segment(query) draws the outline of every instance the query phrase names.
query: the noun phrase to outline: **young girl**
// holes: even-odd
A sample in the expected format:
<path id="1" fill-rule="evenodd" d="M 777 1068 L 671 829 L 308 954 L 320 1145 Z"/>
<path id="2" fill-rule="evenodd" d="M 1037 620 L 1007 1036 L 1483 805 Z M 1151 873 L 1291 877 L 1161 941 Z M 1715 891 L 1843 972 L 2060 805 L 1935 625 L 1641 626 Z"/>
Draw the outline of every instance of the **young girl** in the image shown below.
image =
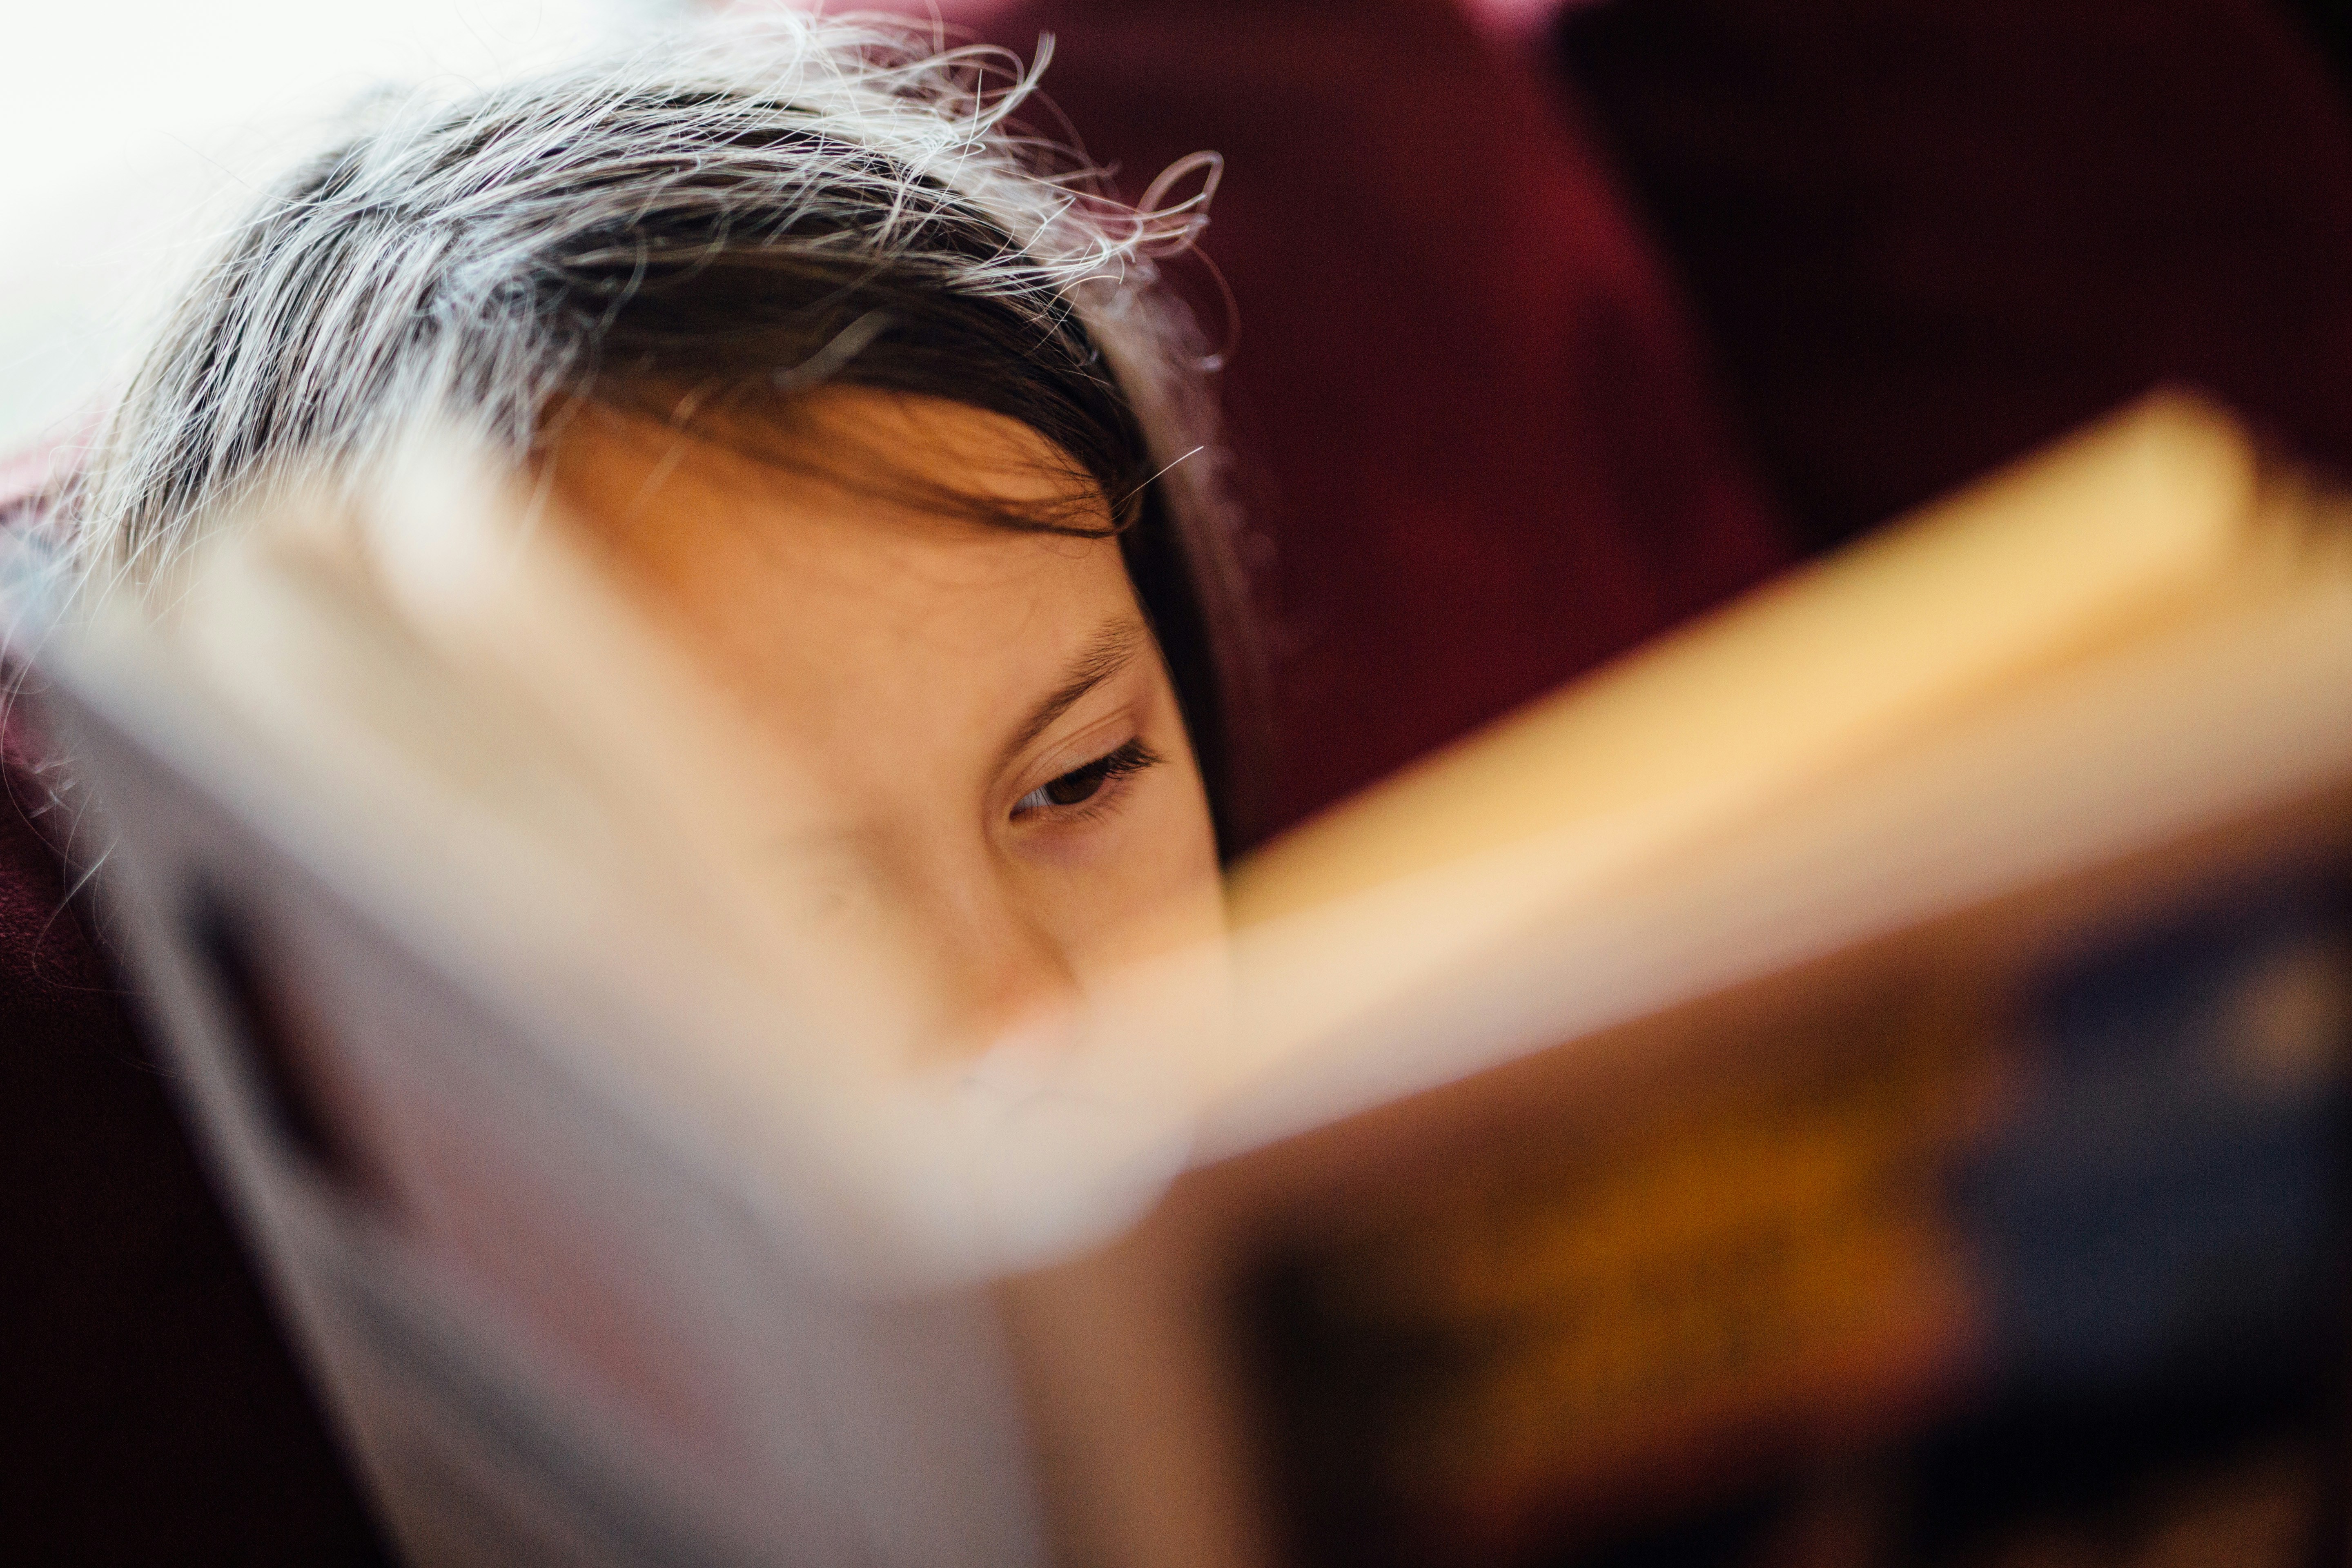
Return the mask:
<path id="1" fill-rule="evenodd" d="M 142 582 L 192 545 L 201 520 L 292 464 L 358 469 L 418 414 L 461 424 L 564 500 L 619 576 L 847 806 L 834 828 L 944 953 L 968 1029 L 1000 1028 L 1088 976 L 1213 919 L 1217 829 L 1232 834 L 1222 724 L 1233 687 L 1240 599 L 1192 333 L 1154 286 L 1153 258 L 1190 240 L 1202 200 L 1123 209 L 1068 155 L 1022 134 L 1013 119 L 1034 83 L 984 50 L 938 51 L 929 34 L 794 16 L 616 68 L 576 71 L 442 103 L 407 102 L 271 193 L 187 296 L 116 416 L 79 504 L 80 560 L 92 575 Z"/>

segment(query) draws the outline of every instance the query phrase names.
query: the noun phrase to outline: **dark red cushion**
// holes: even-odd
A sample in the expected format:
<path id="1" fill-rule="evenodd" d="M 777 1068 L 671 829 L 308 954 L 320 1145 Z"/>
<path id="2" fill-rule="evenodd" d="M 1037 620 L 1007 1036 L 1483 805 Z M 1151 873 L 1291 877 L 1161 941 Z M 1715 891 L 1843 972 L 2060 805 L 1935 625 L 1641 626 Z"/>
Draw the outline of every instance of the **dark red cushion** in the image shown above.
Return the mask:
<path id="1" fill-rule="evenodd" d="M 51 837 L 96 831 L 53 805 L 17 701 L 0 719 L 0 1256 L 7 1259 L 7 1308 L 0 1348 L 0 1403 L 12 1438 L 0 1474 L 0 1534 L 14 1563 L 126 1564 L 348 1564 L 383 1561 L 370 1523 L 171 1106 L 170 1085 L 132 1029 L 123 997 L 67 895 Z"/>
<path id="2" fill-rule="evenodd" d="M 992 16 L 990 35 L 1025 52 L 1046 29 L 1057 37 L 1046 89 L 1133 198 L 1162 166 L 1200 148 L 1229 160 L 1205 246 L 1238 299 L 1241 335 L 1226 386 L 1260 530 L 1273 546 L 1267 600 L 1278 647 L 1275 766 L 1265 826 L 1283 826 L 1766 574 L 1784 559 L 1781 540 L 1726 430 L 1692 331 L 1610 181 L 1537 72 L 1483 37 L 1445 0 L 1041 0 Z"/>
<path id="3" fill-rule="evenodd" d="M 2288 16 L 2265 0 L 1606 0 L 1569 13 L 1559 35 L 1572 74 L 1602 114 L 1612 144 L 1709 328 L 1776 491 L 1816 546 L 1843 540 L 2168 378 L 2200 383 L 2302 449 L 2352 472 L 2352 125 L 2339 85 Z"/>

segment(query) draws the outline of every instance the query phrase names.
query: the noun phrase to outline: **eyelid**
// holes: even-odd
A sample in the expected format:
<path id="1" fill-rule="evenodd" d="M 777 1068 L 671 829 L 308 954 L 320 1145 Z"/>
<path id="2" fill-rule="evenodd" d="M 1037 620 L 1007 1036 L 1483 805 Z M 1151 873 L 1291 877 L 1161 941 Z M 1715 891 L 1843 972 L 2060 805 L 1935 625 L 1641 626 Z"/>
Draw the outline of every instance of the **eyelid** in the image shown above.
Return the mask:
<path id="1" fill-rule="evenodd" d="M 1051 776 L 1016 800 L 1007 814 L 1015 820 L 1042 812 L 1081 813 L 1104 805 L 1100 791 L 1112 788 L 1122 779 L 1160 764 L 1165 759 L 1144 743 L 1139 735 L 1132 735 L 1118 745 Z M 1071 777 L 1100 767 L 1105 774 L 1096 794 L 1079 802 L 1055 803 L 1047 794 L 1053 785 Z"/>
<path id="2" fill-rule="evenodd" d="M 1114 707 L 1105 704 L 1102 711 L 1077 725 L 1066 727 L 1057 740 L 1034 751 L 1015 776 L 1027 778 L 1027 785 L 1017 792 L 1020 798 L 1033 793 L 1036 788 L 1101 759 L 1129 740 L 1140 738 L 1142 712 L 1125 702 Z"/>

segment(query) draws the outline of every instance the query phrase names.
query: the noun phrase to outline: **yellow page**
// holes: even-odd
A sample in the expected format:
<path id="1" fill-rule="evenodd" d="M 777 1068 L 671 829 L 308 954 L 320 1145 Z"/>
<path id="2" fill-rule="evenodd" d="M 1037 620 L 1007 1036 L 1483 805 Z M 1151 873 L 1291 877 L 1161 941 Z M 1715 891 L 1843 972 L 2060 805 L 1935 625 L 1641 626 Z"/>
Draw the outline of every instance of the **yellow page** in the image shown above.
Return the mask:
<path id="1" fill-rule="evenodd" d="M 1215 1068 L 1227 1076 L 1197 1154 L 1205 1159 L 1253 1146 L 1908 926 L 2316 795 L 2352 779 L 2352 540 L 2337 534 L 2251 583 L 2244 576 L 2158 630 L 2070 664 L 1832 777 L 1685 853 L 1654 856 L 1633 876 L 1591 875 L 1590 835 L 1580 826 L 1238 934 L 1236 1028 Z"/>

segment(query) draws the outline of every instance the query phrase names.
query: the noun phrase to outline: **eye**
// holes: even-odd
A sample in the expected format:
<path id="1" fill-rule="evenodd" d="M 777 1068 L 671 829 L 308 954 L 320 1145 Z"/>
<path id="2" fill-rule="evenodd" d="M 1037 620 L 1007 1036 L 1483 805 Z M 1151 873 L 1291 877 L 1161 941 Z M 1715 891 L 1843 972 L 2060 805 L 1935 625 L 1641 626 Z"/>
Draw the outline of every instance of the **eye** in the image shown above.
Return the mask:
<path id="1" fill-rule="evenodd" d="M 1131 739 L 1111 752 L 1053 779 L 1020 798 L 1010 813 L 1015 819 L 1039 812 L 1080 805 L 1098 796 L 1107 787 L 1121 778 L 1157 764 L 1162 760 L 1138 739 Z"/>

